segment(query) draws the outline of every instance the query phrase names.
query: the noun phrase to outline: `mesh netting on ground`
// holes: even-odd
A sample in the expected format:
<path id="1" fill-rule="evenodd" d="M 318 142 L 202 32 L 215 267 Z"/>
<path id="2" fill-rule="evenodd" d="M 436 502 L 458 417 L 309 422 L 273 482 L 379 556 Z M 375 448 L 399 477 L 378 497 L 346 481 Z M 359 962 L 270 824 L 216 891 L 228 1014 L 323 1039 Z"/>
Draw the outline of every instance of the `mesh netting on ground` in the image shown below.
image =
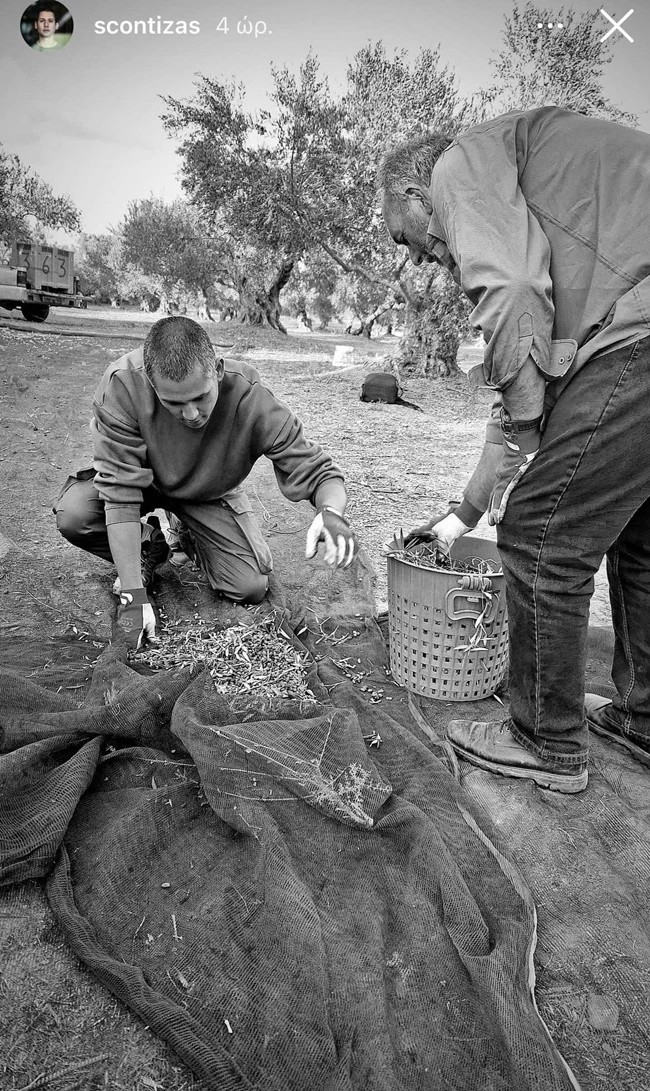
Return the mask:
<path id="1" fill-rule="evenodd" d="M 336 653 L 311 666 L 309 682 L 317 701 L 304 718 L 293 701 L 278 712 L 238 715 L 206 678 L 175 670 L 144 676 L 127 665 L 121 645 L 107 646 L 94 663 L 66 660 L 64 645 L 31 678 L 29 646 L 13 643 L 0 676 L 2 717 L 0 880 L 4 886 L 45 878 L 49 902 L 71 948 L 103 984 L 166 1040 L 208 1088 L 271 1091 L 468 1091 L 549 1091 L 577 1086 L 537 1013 L 532 991 L 536 915 L 527 887 L 499 849 L 448 765 L 445 750 L 418 734 L 405 702 L 373 705 L 336 666 Z M 358 657 L 378 658 L 381 640 L 372 622 L 359 640 Z"/>

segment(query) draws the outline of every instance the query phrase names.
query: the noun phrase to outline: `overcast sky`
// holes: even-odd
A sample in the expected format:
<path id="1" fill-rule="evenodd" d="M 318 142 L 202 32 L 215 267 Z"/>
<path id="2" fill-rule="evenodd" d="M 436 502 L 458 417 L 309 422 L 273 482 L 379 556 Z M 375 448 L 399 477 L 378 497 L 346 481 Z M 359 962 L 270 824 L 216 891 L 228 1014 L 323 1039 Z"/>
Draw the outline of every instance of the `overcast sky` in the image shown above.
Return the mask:
<path id="1" fill-rule="evenodd" d="M 271 83 L 270 64 L 297 67 L 311 46 L 333 88 L 341 87 L 349 58 L 369 41 L 383 40 L 388 51 L 404 47 L 414 56 L 422 46 L 441 47 L 442 60 L 455 70 L 461 92 L 467 94 L 490 82 L 489 55 L 500 47 L 504 13 L 512 10 L 511 0 L 244 0 L 67 0 L 74 22 L 74 34 L 66 48 L 48 53 L 33 52 L 20 37 L 20 20 L 27 3 L 2 0 L 0 14 L 0 57 L 1 73 L 0 140 L 47 180 L 57 192 L 68 193 L 82 212 L 84 231 L 101 232 L 120 220 L 130 199 L 153 193 L 170 200 L 180 193 L 174 144 L 162 131 L 160 95 L 190 96 L 195 73 L 236 78 L 245 84 L 250 107 L 263 106 Z M 621 25 L 634 40 L 633 44 L 613 29 L 614 61 L 606 68 L 605 90 L 616 104 L 639 115 L 642 128 L 650 133 L 650 0 L 631 0 L 635 11 Z M 199 34 L 97 34 L 96 21 L 158 20 L 195 20 L 200 26 Z M 604 35 L 613 26 L 592 3 L 577 2 L 569 6 L 578 12 L 591 12 Z M 631 5 L 607 0 L 604 9 L 621 20 Z M 239 35 L 237 27 L 266 22 L 266 34 Z M 225 15 L 230 29 L 226 36 L 215 29 Z M 561 7 L 550 9 L 561 19 Z"/>

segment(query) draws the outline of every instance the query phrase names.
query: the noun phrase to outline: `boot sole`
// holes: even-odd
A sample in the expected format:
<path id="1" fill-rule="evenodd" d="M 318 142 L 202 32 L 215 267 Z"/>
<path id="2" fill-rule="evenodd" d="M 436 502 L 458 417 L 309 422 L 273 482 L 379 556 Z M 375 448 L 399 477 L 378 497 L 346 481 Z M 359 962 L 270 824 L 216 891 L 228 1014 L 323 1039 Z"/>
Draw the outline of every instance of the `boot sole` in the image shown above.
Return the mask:
<path id="1" fill-rule="evenodd" d="M 452 742 L 453 749 L 459 756 L 475 766 L 485 769 L 490 772 L 510 778 L 533 780 L 539 787 L 565 794 L 575 794 L 581 792 L 587 787 L 588 779 L 588 773 L 586 769 L 578 774 L 559 774 L 537 769 L 502 764 L 480 757 L 466 750 Z"/>
<path id="2" fill-rule="evenodd" d="M 618 745 L 624 749 L 643 765 L 650 767 L 650 753 L 639 746 L 626 737 L 614 731 L 610 731 L 600 725 L 595 723 L 587 716 L 587 721 L 589 730 L 613 743 Z"/>

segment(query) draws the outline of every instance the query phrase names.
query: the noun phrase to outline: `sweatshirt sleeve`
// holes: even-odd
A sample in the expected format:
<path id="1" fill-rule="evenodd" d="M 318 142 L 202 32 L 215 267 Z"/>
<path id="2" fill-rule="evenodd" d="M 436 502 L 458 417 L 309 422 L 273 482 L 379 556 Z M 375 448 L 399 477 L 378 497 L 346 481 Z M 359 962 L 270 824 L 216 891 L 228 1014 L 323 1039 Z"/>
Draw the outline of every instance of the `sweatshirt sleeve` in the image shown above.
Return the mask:
<path id="1" fill-rule="evenodd" d="M 279 430 L 265 448 L 264 453 L 272 462 L 278 486 L 285 497 L 291 501 L 296 502 L 307 499 L 313 503 L 313 496 L 320 484 L 326 480 L 335 478 L 344 481 L 344 476 L 341 470 L 319 444 L 306 438 L 302 423 L 287 407 L 284 420 Z"/>
<path id="2" fill-rule="evenodd" d="M 432 191 L 434 210 L 459 270 L 461 287 L 474 306 L 470 321 L 483 332 L 485 341 L 484 368 L 486 384 L 502 391 L 515 378 L 529 357 L 544 370 L 550 351 L 554 314 L 550 268 L 550 245 L 540 225 L 528 207 L 519 184 L 518 155 L 525 156 L 526 131 L 524 118 L 505 121 L 480 131 L 468 133 L 444 153 L 433 172 Z"/>
<path id="3" fill-rule="evenodd" d="M 107 386 L 102 385 L 97 392 L 93 404 L 94 415 L 91 425 L 96 475 L 95 485 L 101 498 L 105 503 L 106 524 L 139 521 L 144 489 L 152 484 L 153 474 L 146 464 L 147 447 L 140 433 L 137 419 L 133 413 L 128 392 L 117 378 L 113 378 Z"/>

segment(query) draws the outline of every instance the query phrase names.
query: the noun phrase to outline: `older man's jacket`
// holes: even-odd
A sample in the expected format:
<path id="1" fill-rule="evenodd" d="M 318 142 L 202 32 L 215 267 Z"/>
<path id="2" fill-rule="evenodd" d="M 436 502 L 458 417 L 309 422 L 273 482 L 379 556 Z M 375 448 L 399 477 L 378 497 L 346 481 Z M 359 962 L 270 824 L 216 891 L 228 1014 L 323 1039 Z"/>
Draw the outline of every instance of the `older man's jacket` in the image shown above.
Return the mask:
<path id="1" fill-rule="evenodd" d="M 503 390 L 530 356 L 551 382 L 559 379 L 558 389 L 589 359 L 620 348 L 650 334 L 650 134 L 552 106 L 507 114 L 469 129 L 448 147 L 434 167 L 430 192 L 433 209 L 428 232 L 446 243 L 460 269 L 461 286 L 475 306 L 471 321 L 482 330 L 486 341 L 484 372 L 487 385 Z"/>
<path id="2" fill-rule="evenodd" d="M 428 234 L 446 243 L 459 269 L 462 289 L 474 305 L 471 320 L 483 333 L 486 342 L 483 366 L 484 384 L 498 391 L 505 389 L 530 357 L 547 379 L 546 408 L 551 408 L 572 376 L 592 359 L 614 351 L 650 335 L 650 134 L 553 106 L 509 113 L 469 129 L 451 143 L 434 166 L 430 189 L 432 208 Z M 486 505 L 491 484 L 478 476 L 466 488 L 462 517 L 474 523 Z M 486 431 L 487 442 L 501 443 L 498 395 Z"/>

